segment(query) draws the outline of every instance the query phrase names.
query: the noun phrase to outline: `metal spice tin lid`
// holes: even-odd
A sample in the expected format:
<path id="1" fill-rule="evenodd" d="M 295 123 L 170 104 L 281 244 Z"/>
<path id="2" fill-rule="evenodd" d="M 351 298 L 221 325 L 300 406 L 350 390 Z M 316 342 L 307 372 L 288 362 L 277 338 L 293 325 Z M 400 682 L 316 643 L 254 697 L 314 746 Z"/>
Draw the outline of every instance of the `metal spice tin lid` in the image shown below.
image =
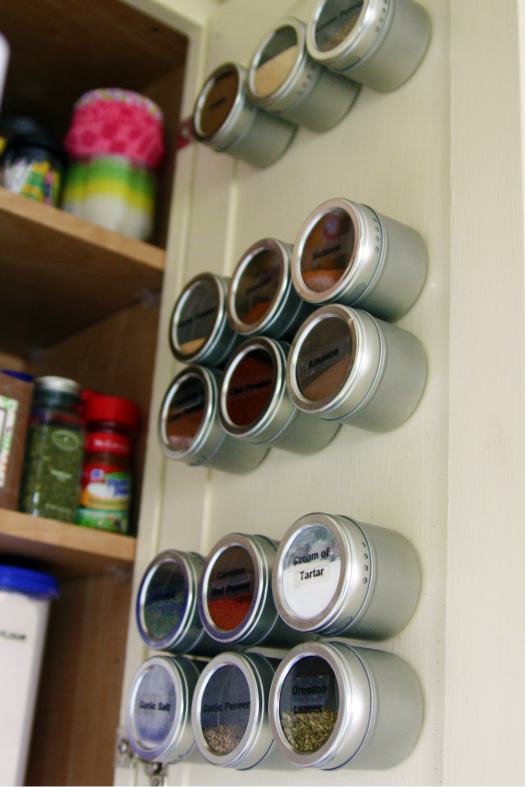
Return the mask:
<path id="1" fill-rule="evenodd" d="M 215 70 L 206 80 L 197 99 L 193 117 L 194 128 L 196 137 L 201 140 L 206 140 L 212 137 L 227 123 L 228 119 L 235 108 L 236 100 L 239 94 L 241 85 L 241 75 L 238 67 L 232 63 L 227 63 Z"/>
<path id="2" fill-rule="evenodd" d="M 225 294 L 220 278 L 210 273 L 203 273 L 190 280 L 185 286 L 175 304 L 171 317 L 169 338 L 172 351 L 176 358 L 183 362 L 197 361 L 207 353 L 217 339 L 221 328 L 221 323 L 226 320 L 224 309 Z"/>
<path id="3" fill-rule="evenodd" d="M 167 391 L 159 413 L 159 438 L 164 452 L 168 457 L 183 460 L 191 456 L 206 437 L 213 406 L 211 399 L 206 370 L 196 366 L 191 366 L 187 370 L 183 370 L 172 382 Z"/>
<path id="4" fill-rule="evenodd" d="M 348 66 L 357 62 L 366 55 L 386 32 L 391 22 L 394 0 L 320 0 L 308 25 L 307 44 L 310 54 L 320 61 L 330 64 L 343 55 Z"/>
<path id="5" fill-rule="evenodd" d="M 223 425 L 228 428 L 233 427 L 233 433 L 242 432 L 262 419 L 270 406 L 276 385 L 276 367 L 273 357 L 265 346 L 256 341 L 252 340 L 245 353 L 243 344 L 236 354 L 235 363 L 228 365 L 224 380 L 225 385 L 221 390 L 221 410 Z"/>

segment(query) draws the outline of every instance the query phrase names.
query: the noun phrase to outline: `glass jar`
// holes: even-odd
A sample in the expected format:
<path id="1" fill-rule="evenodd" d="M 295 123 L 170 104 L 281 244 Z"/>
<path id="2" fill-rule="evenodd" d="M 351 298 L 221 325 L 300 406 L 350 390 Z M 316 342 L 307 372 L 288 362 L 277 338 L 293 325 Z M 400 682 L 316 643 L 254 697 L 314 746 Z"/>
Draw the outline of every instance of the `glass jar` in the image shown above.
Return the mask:
<path id="1" fill-rule="evenodd" d="M 204 630 L 198 613 L 197 602 L 198 583 L 204 563 L 204 558 L 196 553 L 165 550 L 157 555 L 149 565 L 144 574 L 138 591 L 136 605 L 136 618 L 139 634 L 149 648 L 180 654 L 194 652 L 204 655 L 211 655 L 217 653 L 220 647 L 217 642 L 211 639 Z"/>
<path id="2" fill-rule="evenodd" d="M 20 505 L 20 510 L 26 513 L 71 523 L 74 522 L 77 504 L 84 443 L 84 422 L 79 412 L 81 406 L 80 385 L 70 379 L 49 376 L 36 379 L 32 403 L 30 420 L 26 444 Z"/>
<path id="3" fill-rule="evenodd" d="M 80 497 L 75 519 L 75 523 L 83 526 L 123 533 L 128 533 L 132 488 L 132 473 L 131 460 L 132 442 L 137 430 L 139 419 L 139 409 L 134 402 L 118 397 L 94 394 L 90 396 L 85 403 L 84 414 L 86 423 L 85 450 L 82 472 Z"/>
<path id="4" fill-rule="evenodd" d="M 299 767 L 333 770 L 344 767 L 360 769 L 384 769 L 393 767 L 407 758 L 417 742 L 423 718 L 423 699 L 418 679 L 409 665 L 395 654 L 364 648 L 358 648 L 343 640 L 302 644 L 290 651 L 278 667 L 271 688 L 269 704 L 270 723 L 277 746 L 290 763 Z"/>
<path id="5" fill-rule="evenodd" d="M 67 158 L 64 152 L 47 135 L 39 134 L 20 134 L 13 137 L 6 143 L 2 156 L 2 185 L 8 190 L 54 206 L 58 205 L 63 174 L 66 166 Z"/>
<path id="6" fill-rule="evenodd" d="M 192 724 L 196 745 L 205 759 L 211 764 L 226 768 L 233 768 L 244 771 L 254 768 L 288 770 L 293 767 L 282 755 L 274 742 L 268 720 L 268 702 L 271 685 L 279 660 L 252 653 L 241 654 L 225 652 L 212 659 L 203 670 L 197 683 L 192 704 Z"/>

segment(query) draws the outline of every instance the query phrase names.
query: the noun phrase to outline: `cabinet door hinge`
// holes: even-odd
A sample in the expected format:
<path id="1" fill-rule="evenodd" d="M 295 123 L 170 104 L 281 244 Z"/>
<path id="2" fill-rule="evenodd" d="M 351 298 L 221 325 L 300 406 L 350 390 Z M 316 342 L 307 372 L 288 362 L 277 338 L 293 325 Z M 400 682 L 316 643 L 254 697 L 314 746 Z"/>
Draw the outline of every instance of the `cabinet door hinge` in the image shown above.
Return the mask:
<path id="1" fill-rule="evenodd" d="M 120 726 L 117 731 L 114 754 L 114 768 L 135 768 L 137 761 L 137 757 L 129 742 L 126 729 Z"/>
<path id="2" fill-rule="evenodd" d="M 149 778 L 150 787 L 163 787 L 166 783 L 168 765 L 163 763 L 149 762 L 144 764 L 144 769 Z"/>

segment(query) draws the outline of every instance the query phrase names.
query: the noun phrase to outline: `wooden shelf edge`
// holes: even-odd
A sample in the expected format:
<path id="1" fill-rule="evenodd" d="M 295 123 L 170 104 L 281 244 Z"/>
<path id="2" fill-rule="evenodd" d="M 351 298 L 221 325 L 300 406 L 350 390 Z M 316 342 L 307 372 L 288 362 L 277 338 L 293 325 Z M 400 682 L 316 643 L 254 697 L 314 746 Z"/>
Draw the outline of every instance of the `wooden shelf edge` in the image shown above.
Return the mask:
<path id="1" fill-rule="evenodd" d="M 104 249 L 160 271 L 164 271 L 165 257 L 165 251 L 155 246 L 120 234 L 88 222 L 65 211 L 12 192 L 0 186 L 0 210 L 13 216 L 85 243 Z"/>
<path id="2" fill-rule="evenodd" d="M 132 568 L 135 556 L 136 539 L 130 536 L 82 527 L 57 521 L 32 516 L 15 511 L 0 509 L 0 553 L 24 557 L 39 561 L 59 578 L 89 576 L 115 570 Z"/>

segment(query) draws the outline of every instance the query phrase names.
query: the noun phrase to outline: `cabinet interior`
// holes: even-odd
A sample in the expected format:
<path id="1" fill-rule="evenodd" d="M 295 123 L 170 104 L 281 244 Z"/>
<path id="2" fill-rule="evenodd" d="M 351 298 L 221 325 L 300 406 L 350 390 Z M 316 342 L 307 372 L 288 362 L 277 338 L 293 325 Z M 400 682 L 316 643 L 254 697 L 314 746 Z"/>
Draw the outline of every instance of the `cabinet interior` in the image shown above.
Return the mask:
<path id="1" fill-rule="evenodd" d="M 137 91 L 155 100 L 164 112 L 166 155 L 158 179 L 155 231 L 150 244 L 142 244 L 77 220 L 72 234 L 68 214 L 17 196 L 13 212 L 5 189 L 0 202 L 0 226 L 9 228 L 8 240 L 0 251 L 0 275 L 10 318 L 0 322 L 0 366 L 33 374 L 69 376 L 83 386 L 136 401 L 143 419 L 135 453 L 135 490 L 140 490 L 158 325 L 158 294 L 161 284 L 175 165 L 176 144 L 187 46 L 186 38 L 160 21 L 116 0 L 18 0 L 0 6 L 0 29 L 12 48 L 1 114 L 29 116 L 48 127 L 60 143 L 68 129 L 74 102 L 89 89 L 115 87 Z M 131 591 L 131 570 L 114 567 L 101 574 L 70 577 L 61 570 L 61 597 L 52 604 L 26 784 L 110 784 L 113 780 L 113 752 L 118 719 Z M 53 567 L 36 546 L 31 565 L 52 572 Z M 145 278 L 143 287 L 127 281 L 138 266 Z M 100 289 L 112 290 L 116 295 L 101 306 Z M 141 495 L 136 493 L 133 518 L 136 523 Z M 76 324 L 74 314 L 82 304 L 83 316 Z M 17 215 L 21 198 L 23 218 Z M 126 286 L 131 287 L 127 296 L 121 297 Z"/>

